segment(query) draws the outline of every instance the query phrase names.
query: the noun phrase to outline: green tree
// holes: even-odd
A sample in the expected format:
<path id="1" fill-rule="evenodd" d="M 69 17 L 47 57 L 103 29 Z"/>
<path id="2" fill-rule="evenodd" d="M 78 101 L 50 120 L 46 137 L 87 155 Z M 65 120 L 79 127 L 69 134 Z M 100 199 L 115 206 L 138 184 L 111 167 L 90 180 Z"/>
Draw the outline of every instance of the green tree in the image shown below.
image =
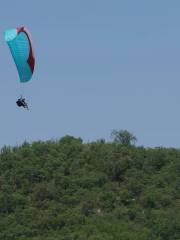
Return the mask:
<path id="1" fill-rule="evenodd" d="M 129 146 L 135 144 L 135 143 L 137 140 L 136 136 L 129 132 L 130 131 L 124 130 L 114 130 L 111 132 L 111 136 L 113 140 L 113 142 L 126 146 Z"/>

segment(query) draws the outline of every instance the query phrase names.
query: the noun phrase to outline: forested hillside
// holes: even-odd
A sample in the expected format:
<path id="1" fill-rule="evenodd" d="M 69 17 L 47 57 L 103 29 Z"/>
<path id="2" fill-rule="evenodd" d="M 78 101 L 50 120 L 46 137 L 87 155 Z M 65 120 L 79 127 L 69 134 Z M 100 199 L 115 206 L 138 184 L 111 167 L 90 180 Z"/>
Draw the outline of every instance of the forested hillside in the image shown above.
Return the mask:
<path id="1" fill-rule="evenodd" d="M 180 150 L 171 148 L 150 148 L 138 147 L 131 145 L 121 144 L 117 141 L 107 142 L 101 140 L 85 144 L 80 138 L 66 136 L 57 141 L 25 143 L 18 147 L 3 147 L 0 156 L 0 240 L 7 240 L 176 240 L 180 240 Z"/>

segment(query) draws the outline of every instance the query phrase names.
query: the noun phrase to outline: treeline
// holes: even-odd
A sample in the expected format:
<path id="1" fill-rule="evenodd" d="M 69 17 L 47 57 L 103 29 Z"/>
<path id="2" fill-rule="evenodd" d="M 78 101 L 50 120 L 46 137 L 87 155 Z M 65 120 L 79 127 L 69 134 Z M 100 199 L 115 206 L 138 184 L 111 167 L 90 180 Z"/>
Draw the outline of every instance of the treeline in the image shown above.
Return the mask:
<path id="1" fill-rule="evenodd" d="M 83 143 L 82 139 L 66 136 L 57 141 L 35 142 L 31 144 L 26 142 L 20 147 L 2 147 L 0 157 L 0 239 L 5 240 L 180 240 L 180 150 L 171 148 L 147 148 L 134 146 L 136 137 L 126 131 L 113 131 L 112 136 L 112 142 L 106 142 L 104 139 L 89 143 Z"/>

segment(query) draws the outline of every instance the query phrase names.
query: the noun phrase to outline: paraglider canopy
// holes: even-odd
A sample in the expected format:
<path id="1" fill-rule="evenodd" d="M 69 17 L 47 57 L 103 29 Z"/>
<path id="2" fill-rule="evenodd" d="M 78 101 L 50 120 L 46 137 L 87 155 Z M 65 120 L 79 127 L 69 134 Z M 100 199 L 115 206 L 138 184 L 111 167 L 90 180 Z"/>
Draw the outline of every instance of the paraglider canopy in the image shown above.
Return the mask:
<path id="1" fill-rule="evenodd" d="M 20 82 L 26 82 L 30 80 L 32 76 L 34 71 L 35 61 L 32 45 L 32 41 L 30 35 L 28 31 L 25 27 L 20 27 L 18 28 L 10 29 L 6 31 L 5 32 L 4 36 L 7 43 L 9 47 L 15 63 L 18 71 L 19 75 Z"/>

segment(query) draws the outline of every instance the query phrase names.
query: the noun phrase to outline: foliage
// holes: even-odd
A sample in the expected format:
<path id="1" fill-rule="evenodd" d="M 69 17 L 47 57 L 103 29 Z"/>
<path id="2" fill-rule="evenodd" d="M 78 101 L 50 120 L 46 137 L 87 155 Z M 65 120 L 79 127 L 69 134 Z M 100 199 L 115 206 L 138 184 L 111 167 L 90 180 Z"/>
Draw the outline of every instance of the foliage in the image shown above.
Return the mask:
<path id="1" fill-rule="evenodd" d="M 111 136 L 114 142 L 125 146 L 130 146 L 134 144 L 137 140 L 136 136 L 133 135 L 133 134 L 126 130 L 113 130 L 111 134 Z"/>
<path id="2" fill-rule="evenodd" d="M 21 146 L 12 148 L 7 146 L 1 149 L 0 158 L 0 239 L 7 240 L 120 240 L 180 240 L 180 149 L 134 147 L 128 144 L 107 143 L 101 140 L 89 143 L 83 143 L 82 139 L 66 136 L 57 141 L 37 142 L 30 144 L 26 142 Z"/>

